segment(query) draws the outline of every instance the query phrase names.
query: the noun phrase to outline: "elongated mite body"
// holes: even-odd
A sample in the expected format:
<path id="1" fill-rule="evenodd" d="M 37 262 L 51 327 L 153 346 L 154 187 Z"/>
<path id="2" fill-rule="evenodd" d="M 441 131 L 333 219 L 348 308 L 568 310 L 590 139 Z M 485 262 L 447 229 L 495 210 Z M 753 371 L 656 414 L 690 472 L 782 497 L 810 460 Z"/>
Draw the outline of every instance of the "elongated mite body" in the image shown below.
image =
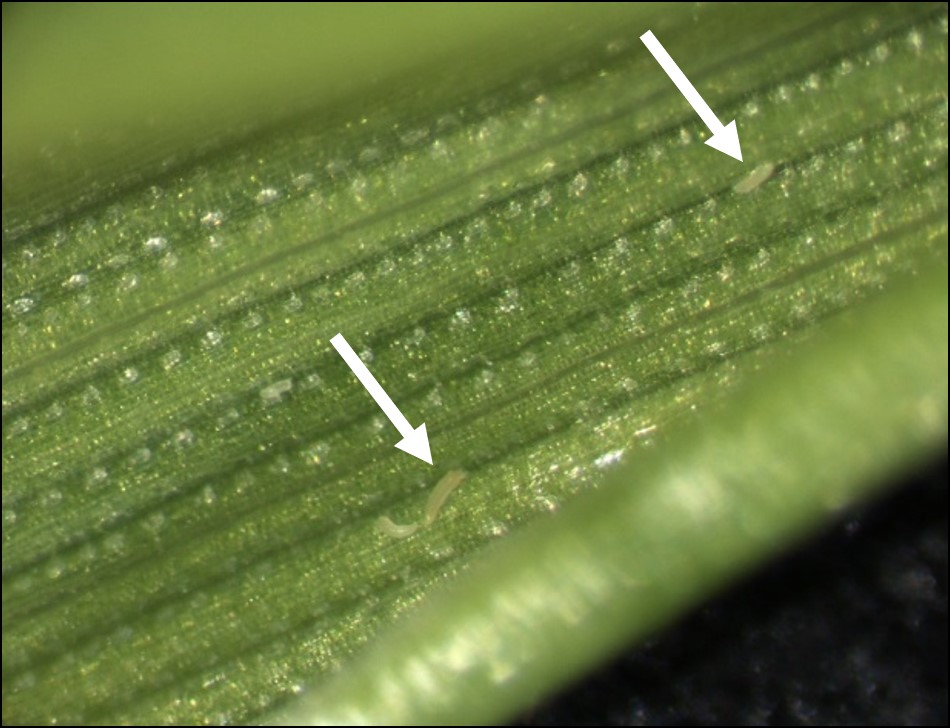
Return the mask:
<path id="1" fill-rule="evenodd" d="M 399 539 L 408 537 L 418 530 L 420 524 L 414 523 L 403 525 L 396 524 L 388 516 L 382 516 L 377 519 L 376 524 L 377 530 L 386 535 Z"/>
<path id="2" fill-rule="evenodd" d="M 436 519 L 441 508 L 450 494 L 466 479 L 467 473 L 460 470 L 452 470 L 442 477 L 435 487 L 427 500 L 424 515 L 423 525 L 431 525 Z"/>
<path id="3" fill-rule="evenodd" d="M 756 189 L 769 179 L 770 179 L 776 169 L 776 165 L 771 162 L 766 162 L 758 166 L 751 172 L 734 186 L 734 191 L 738 194 L 748 194 Z"/>
<path id="4" fill-rule="evenodd" d="M 467 473 L 460 470 L 452 470 L 445 474 L 434 487 L 427 500 L 422 521 L 421 522 L 402 525 L 394 523 L 391 519 L 386 516 L 379 517 L 376 522 L 376 529 L 385 535 L 395 538 L 405 538 L 413 534 L 420 528 L 428 526 L 435 522 L 441 509 L 451 492 L 459 486 L 467 477 Z"/>

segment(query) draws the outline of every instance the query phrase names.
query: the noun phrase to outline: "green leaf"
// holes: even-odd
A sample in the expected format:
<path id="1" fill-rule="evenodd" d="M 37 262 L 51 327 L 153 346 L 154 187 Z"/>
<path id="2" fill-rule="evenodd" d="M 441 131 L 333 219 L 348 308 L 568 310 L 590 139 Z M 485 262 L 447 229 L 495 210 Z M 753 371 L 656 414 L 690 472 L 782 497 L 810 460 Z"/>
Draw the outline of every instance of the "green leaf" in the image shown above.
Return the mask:
<path id="1" fill-rule="evenodd" d="M 945 424 L 939 414 L 946 397 L 946 384 L 934 391 L 928 376 L 947 364 L 946 354 L 928 344 L 947 335 L 946 270 L 915 280 L 858 315 L 847 317 L 785 359 L 728 403 L 615 474 L 603 487 L 576 499 L 559 518 L 536 524 L 494 548 L 487 558 L 343 670 L 337 678 L 277 715 L 275 720 L 292 724 L 317 720 L 322 724 L 430 723 L 498 721 L 528 707 L 538 697 L 618 650 L 623 641 L 664 625 L 681 610 L 815 524 L 881 481 L 881 462 L 913 462 Z M 829 433 L 848 432 L 847 443 Z M 882 336 L 894 345 L 880 347 Z"/>
<path id="2" fill-rule="evenodd" d="M 213 35 L 217 14 L 206 8 L 183 20 L 154 9 L 134 50 L 116 43 L 142 22 L 128 10 L 98 11 L 75 35 L 40 9 L 4 17 L 3 521 L 3 722 L 241 722 L 292 715 L 309 720 L 502 720 L 637 635 L 643 635 L 872 490 L 885 475 L 946 443 L 947 23 L 945 5 L 799 7 L 606 8 L 465 10 L 395 8 L 367 26 L 359 11 L 248 11 Z M 636 38 L 651 28 L 722 119 L 738 118 L 744 165 L 702 145 L 707 132 Z M 412 423 L 427 422 L 435 468 L 395 450 L 397 435 L 328 343 L 342 331 Z M 433 524 L 400 541 L 376 531 L 376 517 L 417 521 L 432 485 L 450 468 L 469 472 Z M 48 85 L 93 39 L 110 53 L 85 62 L 71 87 Z M 60 59 L 29 48 L 42 26 L 62 50 Z M 773 165 L 773 174 L 752 189 L 742 180 Z M 170 69 L 147 59 L 174 46 Z M 114 88 L 139 88 L 119 110 Z M 349 47 L 371 54 L 349 68 Z M 35 53 L 35 65 L 7 62 Z"/>

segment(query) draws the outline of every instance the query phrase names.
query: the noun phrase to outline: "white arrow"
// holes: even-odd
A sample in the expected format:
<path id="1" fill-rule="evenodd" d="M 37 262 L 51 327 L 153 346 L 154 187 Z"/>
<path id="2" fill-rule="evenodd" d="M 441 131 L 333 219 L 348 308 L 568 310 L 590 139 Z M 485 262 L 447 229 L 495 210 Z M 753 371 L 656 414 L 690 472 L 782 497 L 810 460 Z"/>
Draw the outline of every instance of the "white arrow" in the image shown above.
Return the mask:
<path id="1" fill-rule="evenodd" d="M 742 162 L 742 155 L 735 120 L 724 126 L 718 118 L 650 30 L 639 37 L 692 107 L 712 133 L 711 137 L 705 141 L 706 144 Z"/>
<path id="2" fill-rule="evenodd" d="M 341 356 L 378 405 L 404 438 L 394 446 L 430 464 L 432 460 L 425 423 L 414 429 L 382 387 L 342 335 L 338 333 L 329 341 Z"/>

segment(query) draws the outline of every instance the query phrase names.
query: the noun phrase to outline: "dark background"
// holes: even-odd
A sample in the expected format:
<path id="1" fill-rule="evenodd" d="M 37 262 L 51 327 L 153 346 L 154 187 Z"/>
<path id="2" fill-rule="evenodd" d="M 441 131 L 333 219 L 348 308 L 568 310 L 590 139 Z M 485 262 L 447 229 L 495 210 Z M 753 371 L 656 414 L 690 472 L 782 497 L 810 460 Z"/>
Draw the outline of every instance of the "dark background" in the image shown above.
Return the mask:
<path id="1" fill-rule="evenodd" d="M 829 724 L 947 724 L 948 651 L 947 606 L 948 543 L 947 458 L 946 453 L 876 503 L 853 511 L 832 529 L 716 599 L 649 642 L 631 650 L 595 674 L 521 717 L 516 725 L 598 724 L 615 725 L 721 724 L 794 725 Z"/>

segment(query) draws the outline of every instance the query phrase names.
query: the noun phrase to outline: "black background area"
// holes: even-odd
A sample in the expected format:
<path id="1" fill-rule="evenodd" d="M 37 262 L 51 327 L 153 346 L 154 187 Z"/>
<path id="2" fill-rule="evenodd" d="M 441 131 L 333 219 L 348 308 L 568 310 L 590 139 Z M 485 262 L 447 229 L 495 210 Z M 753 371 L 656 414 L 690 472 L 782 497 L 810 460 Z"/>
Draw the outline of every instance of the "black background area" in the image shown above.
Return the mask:
<path id="1" fill-rule="evenodd" d="M 628 725 L 711 724 L 715 725 L 908 724 L 946 725 L 948 673 L 947 584 L 948 557 L 947 458 L 946 453 L 875 504 L 855 510 L 825 534 L 753 576 L 649 642 L 632 649 L 595 674 L 519 718 L 515 725 L 532 726 L 571 724 Z"/>

